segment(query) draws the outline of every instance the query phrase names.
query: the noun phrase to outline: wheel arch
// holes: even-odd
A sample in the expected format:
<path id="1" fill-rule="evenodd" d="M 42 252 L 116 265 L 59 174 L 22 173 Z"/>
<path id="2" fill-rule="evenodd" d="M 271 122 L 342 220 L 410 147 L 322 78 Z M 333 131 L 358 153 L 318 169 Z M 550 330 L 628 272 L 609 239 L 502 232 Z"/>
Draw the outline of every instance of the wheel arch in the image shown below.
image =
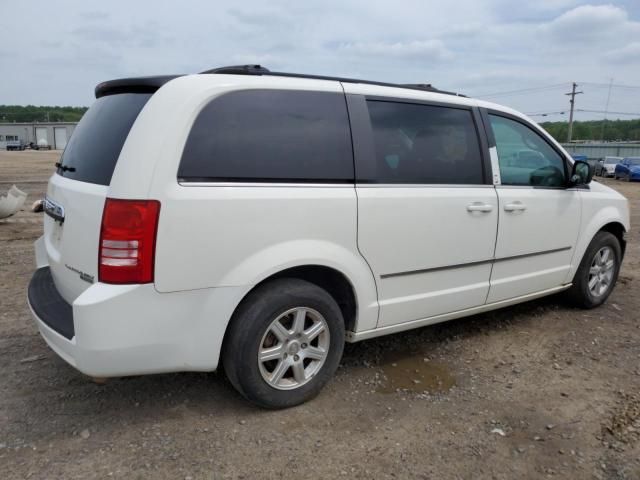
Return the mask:
<path id="1" fill-rule="evenodd" d="M 606 224 L 601 227 L 597 232 L 604 231 L 609 232 L 615 236 L 618 240 L 620 244 L 622 254 L 622 258 L 624 258 L 626 247 L 626 230 L 623 224 L 617 221 L 613 221 Z"/>
<path id="2" fill-rule="evenodd" d="M 588 247 L 598 232 L 603 231 L 611 233 L 620 241 L 623 257 L 626 245 L 625 235 L 628 230 L 628 220 L 626 223 L 619 209 L 613 206 L 609 206 L 598 211 L 590 220 L 586 227 L 583 228 L 577 240 L 571 267 L 566 278 L 565 283 L 571 283 Z"/>
<path id="3" fill-rule="evenodd" d="M 234 320 L 235 314 L 240 307 L 250 294 L 258 288 L 271 281 L 282 278 L 293 278 L 307 281 L 314 284 L 327 291 L 334 299 L 340 308 L 343 315 L 346 331 L 355 331 L 357 326 L 359 309 L 357 292 L 353 283 L 345 273 L 333 267 L 320 264 L 305 264 L 285 268 L 264 277 L 248 290 L 237 304 L 226 327 L 221 344 L 221 351 L 224 350 L 231 324 Z"/>
<path id="4" fill-rule="evenodd" d="M 251 291 L 265 283 L 278 278 L 293 278 L 307 281 L 314 284 L 327 291 L 334 299 L 342 312 L 346 331 L 352 331 L 355 329 L 358 309 L 358 300 L 356 291 L 352 283 L 344 273 L 334 268 L 322 265 L 303 265 L 295 267 L 291 267 L 276 273 L 268 277 L 255 286 Z"/>

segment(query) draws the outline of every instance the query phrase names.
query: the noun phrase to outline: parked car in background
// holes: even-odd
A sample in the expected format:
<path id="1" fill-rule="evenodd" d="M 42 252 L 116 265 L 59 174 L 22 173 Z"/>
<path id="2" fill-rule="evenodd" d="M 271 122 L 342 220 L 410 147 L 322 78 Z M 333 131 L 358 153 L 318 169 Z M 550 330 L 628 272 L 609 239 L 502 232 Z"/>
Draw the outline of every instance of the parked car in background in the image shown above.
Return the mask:
<path id="1" fill-rule="evenodd" d="M 47 142 L 43 140 L 40 140 L 42 141 L 38 143 L 30 142 L 29 144 L 29 148 L 33 150 L 51 150 L 51 145 L 47 144 Z"/>
<path id="2" fill-rule="evenodd" d="M 596 164 L 595 169 L 595 175 L 597 175 L 605 177 L 614 176 L 615 169 L 616 165 L 622 161 L 624 157 L 607 156 L 602 159 Z"/>
<path id="3" fill-rule="evenodd" d="M 640 181 L 640 157 L 628 157 L 623 159 L 620 163 L 615 166 L 614 175 L 615 179 L 624 179 L 628 181 Z"/>
<path id="4" fill-rule="evenodd" d="M 194 75 L 133 78 L 99 83 L 94 104 L 82 118 L 49 181 L 44 204 L 44 236 L 35 242 L 37 268 L 28 287 L 28 301 L 42 336 L 57 354 L 81 371 L 96 378 L 180 371 L 212 371 L 223 365 L 226 376 L 244 397 L 264 407 L 284 408 L 313 398 L 337 370 L 345 342 L 355 342 L 508 306 L 565 290 L 577 307 L 594 308 L 605 302 L 615 285 L 625 249 L 625 233 L 630 230 L 628 200 L 604 184 L 591 181 L 593 170 L 585 161 L 576 161 L 542 128 L 511 108 L 426 87 L 273 72 L 256 65 L 216 69 Z"/>
<path id="5" fill-rule="evenodd" d="M 25 150 L 26 146 L 21 140 L 17 140 L 15 141 L 11 141 L 7 142 L 6 146 L 6 150 L 8 151 L 13 150 L 21 150 L 19 151 Z"/>

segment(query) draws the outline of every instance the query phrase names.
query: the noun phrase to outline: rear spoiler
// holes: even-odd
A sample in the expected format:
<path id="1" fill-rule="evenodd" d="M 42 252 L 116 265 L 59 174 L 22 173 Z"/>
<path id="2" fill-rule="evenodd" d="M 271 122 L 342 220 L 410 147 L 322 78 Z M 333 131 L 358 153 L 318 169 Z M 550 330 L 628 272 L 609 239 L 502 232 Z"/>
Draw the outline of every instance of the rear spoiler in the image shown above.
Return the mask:
<path id="1" fill-rule="evenodd" d="M 183 75 L 168 75 L 164 76 L 159 76 L 139 77 L 125 78 L 106 81 L 99 84 L 95 87 L 95 97 L 98 98 L 109 95 L 124 93 L 153 93 L 166 83 Z"/>

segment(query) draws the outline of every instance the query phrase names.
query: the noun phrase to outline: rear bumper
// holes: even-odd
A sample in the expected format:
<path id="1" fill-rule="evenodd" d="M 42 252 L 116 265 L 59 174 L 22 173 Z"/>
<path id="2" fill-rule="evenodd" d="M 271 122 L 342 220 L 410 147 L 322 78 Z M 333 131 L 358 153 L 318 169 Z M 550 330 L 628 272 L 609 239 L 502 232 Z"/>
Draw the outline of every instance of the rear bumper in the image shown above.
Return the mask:
<path id="1" fill-rule="evenodd" d="M 59 293 L 54 284 L 50 269 L 49 267 L 43 267 L 36 270 L 29 284 L 28 291 L 28 301 L 33 314 L 51 329 L 68 340 L 71 340 L 75 335 L 73 320 L 72 306 L 65 301 Z"/>
<path id="2" fill-rule="evenodd" d="M 29 287 L 28 301 L 35 323 L 46 342 L 60 357 L 85 374 L 98 377 L 120 376 L 181 371 L 211 371 L 217 368 L 224 332 L 235 307 L 249 288 L 230 287 L 168 293 L 158 293 L 152 284 L 142 285 L 111 285 L 99 283 L 93 284 L 70 305 L 60 306 L 60 300 L 64 303 L 57 291 L 46 266 L 35 271 Z"/>

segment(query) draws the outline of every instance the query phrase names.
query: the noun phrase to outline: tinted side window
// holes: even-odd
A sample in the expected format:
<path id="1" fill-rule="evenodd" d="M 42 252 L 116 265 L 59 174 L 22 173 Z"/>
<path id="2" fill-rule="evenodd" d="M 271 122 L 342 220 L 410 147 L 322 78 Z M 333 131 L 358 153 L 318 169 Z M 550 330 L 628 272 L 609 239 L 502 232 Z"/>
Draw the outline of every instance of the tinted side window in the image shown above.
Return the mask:
<path id="1" fill-rule="evenodd" d="M 177 176 L 183 181 L 252 181 L 353 182 L 354 172 L 351 139 L 345 99 L 343 93 L 273 90 L 245 90 L 226 94 L 210 102 L 199 114 L 195 121 L 187 140 Z"/>
<path id="2" fill-rule="evenodd" d="M 104 185 L 109 185 L 120 153 L 131 128 L 138 115 L 152 94 L 132 93 L 124 93 L 99 97 L 83 116 L 67 144 L 60 161 L 64 165 L 76 170 L 66 170 L 58 169 L 58 174 L 79 181 Z"/>
<path id="3" fill-rule="evenodd" d="M 489 115 L 490 120 L 496 142 L 502 185 L 519 185 L 561 187 L 565 185 L 565 170 L 563 158 L 535 131 L 521 123 L 507 118 L 495 115 Z"/>
<path id="4" fill-rule="evenodd" d="M 458 184 L 482 184 L 483 180 L 481 152 L 471 110 L 455 108 L 394 102 L 369 100 L 367 103 L 373 131 L 376 159 L 376 178 L 359 180 L 383 183 Z"/>

